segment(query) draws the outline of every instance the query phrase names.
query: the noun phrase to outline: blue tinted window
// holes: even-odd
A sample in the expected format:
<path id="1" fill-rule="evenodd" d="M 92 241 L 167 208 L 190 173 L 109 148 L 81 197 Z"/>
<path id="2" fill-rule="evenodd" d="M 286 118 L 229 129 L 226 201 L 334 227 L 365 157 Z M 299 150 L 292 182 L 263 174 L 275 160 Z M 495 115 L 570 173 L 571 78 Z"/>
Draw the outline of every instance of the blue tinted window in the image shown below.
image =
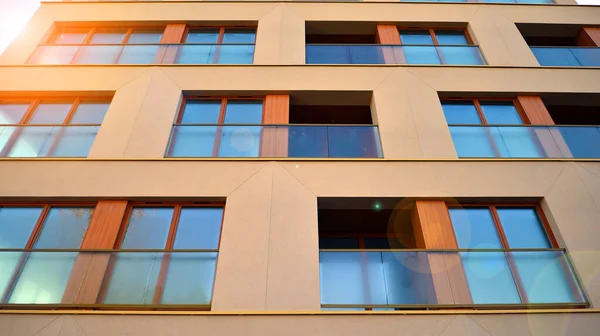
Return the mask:
<path id="1" fill-rule="evenodd" d="M 127 229 L 121 248 L 126 249 L 162 249 L 166 247 L 166 243 L 173 215 L 173 207 L 167 207 L 153 208 L 149 207 L 135 207 L 131 212 Z"/>
<path id="2" fill-rule="evenodd" d="M 456 124 L 481 124 L 481 121 L 473 102 L 467 101 L 445 101 L 441 103 L 446 118 L 449 125 Z"/>
<path id="3" fill-rule="evenodd" d="M 488 124 L 524 124 L 516 108 L 513 103 L 509 102 L 481 102 L 481 107 L 484 115 Z"/>
<path id="4" fill-rule="evenodd" d="M 460 31 L 440 31 L 436 30 L 435 32 L 439 45 L 470 45 L 464 33 Z"/>
<path id="5" fill-rule="evenodd" d="M 451 208 L 449 211 L 459 248 L 502 248 L 491 213 L 488 208 Z"/>
<path id="6" fill-rule="evenodd" d="M 30 124 L 62 124 L 64 121 L 72 105 L 73 104 L 46 103 L 40 103 L 36 108 L 33 115 L 28 122 Z"/>
<path id="7" fill-rule="evenodd" d="M 432 46 L 409 46 L 411 45 L 402 47 L 407 64 L 441 64 L 441 62 L 437 48 L 438 47 Z"/>
<path id="8" fill-rule="evenodd" d="M 185 43 L 217 43 L 219 35 L 219 29 L 195 29 L 188 32 Z"/>
<path id="9" fill-rule="evenodd" d="M 34 245 L 35 248 L 79 248 L 83 239 L 84 234 L 91 220 L 94 210 L 93 208 L 61 208 L 51 208 L 43 224 L 42 229 Z"/>
<path id="10" fill-rule="evenodd" d="M 221 107 L 221 101 L 219 100 L 209 101 L 211 100 L 195 101 L 187 101 L 185 106 L 181 120 L 181 124 L 217 124 L 219 120 L 219 116 Z"/>
<path id="11" fill-rule="evenodd" d="M 0 210 L 0 248 L 25 248 L 27 242 L 38 219 L 42 211 L 42 207 L 2 207 Z"/>
<path id="12" fill-rule="evenodd" d="M 114 32 L 103 32 L 95 33 L 92 37 L 89 43 L 92 44 L 121 44 L 127 32 L 125 31 L 116 31 Z"/>
<path id="13" fill-rule="evenodd" d="M 227 104 L 225 117 L 224 124 L 260 124 L 262 119 L 262 101 L 229 101 Z"/>
<path id="14" fill-rule="evenodd" d="M 223 212 L 223 208 L 182 208 L 177 228 L 173 249 L 214 249 L 218 248 L 219 239 Z"/>
<path id="15" fill-rule="evenodd" d="M 61 33 L 56 35 L 52 43 L 55 44 L 82 44 L 85 39 L 87 35 L 87 32 L 80 32 L 76 33 L 74 32 L 72 33 Z"/>
<path id="16" fill-rule="evenodd" d="M 28 108 L 30 104 L 0 104 L 0 124 L 18 124 L 24 115 Z"/>
<path id="17" fill-rule="evenodd" d="M 77 107 L 75 113 L 71 119 L 69 123 L 72 124 L 101 124 L 108 109 L 109 105 L 108 103 L 80 103 Z"/>
<path id="18" fill-rule="evenodd" d="M 430 31 L 420 31 L 416 30 L 414 31 L 400 31 L 401 41 L 403 45 L 417 44 L 430 45 L 434 45 L 433 40 L 429 32 Z"/>
<path id="19" fill-rule="evenodd" d="M 133 31 L 129 38 L 127 42 L 129 44 L 159 44 L 162 37 L 162 32 L 158 31 Z"/>
<path id="20" fill-rule="evenodd" d="M 176 157 L 213 157 L 214 144 L 218 126 L 174 126 L 171 139 L 169 156 Z"/>
<path id="21" fill-rule="evenodd" d="M 497 208 L 498 215 L 508 241 L 510 248 L 550 248 L 551 246 L 547 238 L 546 233 L 534 208 Z"/>
<path id="22" fill-rule="evenodd" d="M 255 41 L 255 31 L 253 30 L 226 29 L 225 29 L 222 43 L 244 43 L 253 44 Z"/>

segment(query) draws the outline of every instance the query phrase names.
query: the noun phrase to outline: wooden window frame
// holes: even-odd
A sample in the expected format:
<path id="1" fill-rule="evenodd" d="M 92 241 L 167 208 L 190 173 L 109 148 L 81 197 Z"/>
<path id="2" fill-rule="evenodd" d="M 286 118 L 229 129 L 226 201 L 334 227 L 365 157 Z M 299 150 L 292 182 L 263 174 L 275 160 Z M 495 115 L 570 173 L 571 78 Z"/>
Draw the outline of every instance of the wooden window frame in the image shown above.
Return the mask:
<path id="1" fill-rule="evenodd" d="M 177 249 L 173 249 L 174 244 L 182 208 L 219 208 L 223 210 L 223 215 L 221 219 L 219 238 L 217 248 L 217 255 L 220 248 L 225 209 L 225 203 L 220 202 L 202 203 L 161 202 L 160 203 L 148 202 L 129 202 L 125 211 L 119 231 L 116 238 L 114 249 L 116 253 L 122 250 L 128 250 L 121 248 L 123 242 L 129 225 L 132 211 L 136 208 L 173 208 L 173 214 L 169 225 L 169 229 L 165 244 L 163 257 L 161 261 L 161 266 L 157 280 L 151 305 L 160 305 L 168 272 L 170 261 L 170 252 L 177 251 Z M 99 294 L 96 303 L 103 304 L 111 281 L 116 262 L 116 257 L 113 253 L 110 258 L 106 272 L 104 274 Z M 216 271 L 213 275 L 213 286 L 211 294 L 214 290 Z M 212 304 L 212 294 L 211 299 L 209 306 Z"/>
<path id="2" fill-rule="evenodd" d="M 457 101 L 472 102 L 475 107 L 481 123 L 481 125 L 488 125 L 493 126 L 498 124 L 489 124 L 486 119 L 482 108 L 481 103 L 505 102 L 509 102 L 513 104 L 519 115 L 524 125 L 531 125 L 531 123 L 519 101 L 518 98 L 501 98 L 503 97 L 495 98 L 480 98 L 458 97 L 441 97 L 440 101 L 443 105 L 444 101 Z M 453 126 L 458 124 L 448 124 L 448 126 Z"/>
<path id="3" fill-rule="evenodd" d="M 217 122 L 216 124 L 204 124 L 207 126 L 216 126 L 217 129 L 213 146 L 212 157 L 219 157 L 218 155 L 221 143 L 222 133 L 222 126 L 228 126 L 224 122 L 228 101 L 262 101 L 261 121 L 260 124 L 248 124 L 254 126 L 261 126 L 265 124 L 265 96 L 184 96 L 175 120 L 174 127 L 183 125 L 187 125 L 181 123 L 188 100 L 189 101 L 220 101 L 220 110 Z M 167 157 L 171 157 L 175 142 L 171 131 L 171 140 L 168 146 Z"/>
<path id="4" fill-rule="evenodd" d="M 42 97 L 28 98 L 18 99 L 20 98 L 6 99 L 0 99 L 0 104 L 6 103 L 13 104 L 30 104 L 18 124 L 0 124 L 0 126 L 9 127 L 21 127 L 12 134 L 4 147 L 0 151 L 0 157 L 6 157 L 22 134 L 24 127 L 28 126 L 33 127 L 47 126 L 48 127 L 67 127 L 90 126 L 101 126 L 102 123 L 98 124 L 70 124 L 71 120 L 81 103 L 98 103 L 111 104 L 111 98 L 94 96 L 78 96 L 74 97 L 50 97 L 46 98 Z M 61 123 L 41 124 L 36 124 L 33 126 L 29 122 L 35 113 L 39 105 L 48 103 L 51 104 L 71 104 L 69 111 Z M 64 132 L 64 129 L 61 129 L 49 149 L 47 157 L 51 157 L 56 147 Z"/>
<path id="5" fill-rule="evenodd" d="M 211 26 L 195 25 L 187 25 L 182 38 L 182 44 L 186 44 L 186 41 L 190 30 L 211 29 L 219 30 L 217 41 L 213 44 L 224 45 L 229 45 L 229 43 L 223 43 L 224 34 L 226 29 L 253 30 L 255 35 L 254 40 L 252 44 L 256 45 L 256 40 L 257 26 L 246 26 L 224 25 Z M 238 43 L 232 43 L 234 45 Z"/>
<path id="6" fill-rule="evenodd" d="M 433 42 L 435 46 L 447 46 L 447 44 L 439 44 L 435 30 L 442 31 L 458 31 L 462 32 L 467 40 L 468 44 L 467 46 L 478 46 L 474 42 L 471 36 L 466 28 L 442 28 L 420 27 L 419 28 L 413 27 L 398 27 L 398 31 L 400 36 L 400 44 L 403 45 L 401 34 L 402 31 L 427 31 L 431 37 Z"/>
<path id="7" fill-rule="evenodd" d="M 28 252 L 35 251 L 34 246 L 39 237 L 45 223 L 52 208 L 91 208 L 95 210 L 96 204 L 95 202 L 82 202 L 78 203 L 68 202 L 46 202 L 16 203 L 4 202 L 0 204 L 0 208 L 24 208 L 41 207 L 42 209 L 27 241 L 25 245 L 22 249 L 23 254 L 20 256 L 13 273 L 4 292 L 0 294 L 0 304 L 5 304 L 7 303 L 15 288 L 20 277 L 22 271 L 26 264 L 28 257 Z M 85 237 L 85 231 L 80 244 L 80 249 Z"/>

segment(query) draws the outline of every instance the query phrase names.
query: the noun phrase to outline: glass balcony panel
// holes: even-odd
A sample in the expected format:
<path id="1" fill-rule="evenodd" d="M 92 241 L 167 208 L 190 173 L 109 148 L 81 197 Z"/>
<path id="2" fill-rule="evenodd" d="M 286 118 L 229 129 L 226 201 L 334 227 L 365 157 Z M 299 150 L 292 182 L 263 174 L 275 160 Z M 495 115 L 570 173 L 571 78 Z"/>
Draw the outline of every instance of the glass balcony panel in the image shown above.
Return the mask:
<path id="1" fill-rule="evenodd" d="M 261 126 L 221 126 L 221 135 L 218 156 L 221 157 L 258 157 L 259 153 L 261 132 Z"/>
<path id="2" fill-rule="evenodd" d="M 528 299 L 529 303 L 571 303 L 584 302 L 582 293 L 570 268 L 564 252 L 560 251 L 550 251 L 546 252 L 511 252 L 507 254 L 512 257 L 516 265 Z"/>
<path id="3" fill-rule="evenodd" d="M 213 157 L 214 144 L 217 133 L 218 126 L 174 126 L 171 138 L 170 147 L 169 157 Z"/>
<path id="4" fill-rule="evenodd" d="M 386 49 L 393 54 L 393 49 L 389 47 L 382 46 L 364 45 L 365 46 L 357 45 L 349 46 L 350 56 L 350 64 L 385 64 L 386 60 L 384 57 L 384 49 Z M 394 62 L 387 62 L 390 63 L 396 63 Z"/>
<path id="5" fill-rule="evenodd" d="M 555 3 L 551 0 L 516 0 L 517 3 L 524 4 L 553 4 Z"/>
<path id="6" fill-rule="evenodd" d="M 118 253 L 113 256 L 114 260 L 114 266 L 110 280 L 104 299 L 104 303 L 109 304 L 152 304 L 163 258 L 163 253 L 139 252 L 131 252 L 129 253 Z"/>
<path id="7" fill-rule="evenodd" d="M 140 45 L 133 45 L 131 46 L 125 45 L 118 59 L 117 64 L 153 64 L 158 50 L 159 46 L 155 45 L 150 45 L 146 46 Z"/>
<path id="8" fill-rule="evenodd" d="M 560 134 L 568 146 L 571 153 L 574 158 L 600 158 L 600 127 L 592 127 L 586 126 L 582 127 L 574 126 L 572 127 L 558 127 Z"/>
<path id="9" fill-rule="evenodd" d="M 217 257 L 217 253 L 187 253 L 183 252 L 181 253 L 169 253 L 169 264 L 161 301 L 162 304 L 210 304 L 211 302 L 216 263 Z"/>
<path id="10" fill-rule="evenodd" d="M 23 304 L 43 304 L 60 303 L 62 298 L 74 264 L 78 252 L 37 252 L 35 253 L 29 253 L 24 267 L 9 298 L 8 303 Z"/>
<path id="11" fill-rule="evenodd" d="M 81 46 L 79 51 L 72 63 L 75 64 L 112 64 L 116 63 L 119 54 L 124 47 L 120 45 L 114 46 Z"/>
<path id="12" fill-rule="evenodd" d="M 429 266 L 427 262 L 425 254 L 420 252 L 382 252 L 377 254 L 381 254 L 383 270 L 383 275 L 387 300 L 386 304 L 398 305 L 407 304 L 424 304 L 428 303 L 427 292 L 427 288 L 432 288 Z"/>
<path id="13" fill-rule="evenodd" d="M 70 64 L 78 50 L 80 46 L 39 46 L 36 50 L 29 61 L 30 64 Z"/>
<path id="14" fill-rule="evenodd" d="M 382 157 L 379 139 L 378 129 L 376 127 L 348 126 L 332 126 L 328 128 L 328 133 L 329 157 L 344 158 L 359 158 Z"/>
<path id="15" fill-rule="evenodd" d="M 178 47 L 177 57 L 175 59 L 174 64 L 213 64 L 215 59 L 216 45 L 182 45 Z"/>
<path id="16" fill-rule="evenodd" d="M 100 126 L 77 126 L 75 127 L 61 127 L 56 136 L 56 143 L 50 154 L 53 157 L 87 157 L 97 134 Z"/>
<path id="17" fill-rule="evenodd" d="M 221 45 L 217 47 L 218 58 L 216 63 L 221 64 L 252 64 L 253 60 L 254 50 L 254 45 Z"/>
<path id="18" fill-rule="evenodd" d="M 536 57 L 541 66 L 547 66 L 582 66 L 581 65 L 573 54 L 570 48 L 560 47 L 532 47 L 530 48 Z"/>
<path id="19" fill-rule="evenodd" d="M 481 55 L 478 47 L 472 46 L 439 46 L 437 47 L 443 58 L 444 64 L 457 65 L 478 65 L 485 64 Z"/>
<path id="20" fill-rule="evenodd" d="M 323 126 L 289 126 L 288 151 L 288 157 L 299 157 L 324 158 L 328 156 L 329 146 L 328 142 L 327 127 Z"/>
<path id="21" fill-rule="evenodd" d="M 439 56 L 435 46 L 403 46 L 402 49 L 403 49 L 407 64 L 441 64 Z"/>
<path id="22" fill-rule="evenodd" d="M 59 127 L 46 126 L 41 126 L 37 127 L 6 127 L 6 131 L 12 134 L 14 144 L 13 144 L 8 153 L 7 157 L 47 157 L 57 135 Z M 8 140 L 7 145 L 12 141 Z"/>
<path id="23" fill-rule="evenodd" d="M 306 45 L 306 64 L 352 64 L 351 61 L 350 46 L 344 45 Z"/>
<path id="24" fill-rule="evenodd" d="M 12 104 L 0 103 L 0 124 L 18 124 L 25 114 L 29 107 L 29 103 L 18 103 Z"/>
<path id="25" fill-rule="evenodd" d="M 513 277 L 504 253 L 502 252 L 465 252 L 460 253 L 464 270 L 474 304 L 517 304 L 521 302 Z"/>
<path id="26" fill-rule="evenodd" d="M 450 131 L 457 153 L 459 157 L 497 157 L 499 156 L 493 145 L 493 135 L 489 129 L 484 127 L 454 126 L 450 126 Z"/>
<path id="27" fill-rule="evenodd" d="M 536 128 L 530 127 L 478 126 L 474 127 L 464 126 L 450 126 L 450 131 L 459 157 L 494 157 L 533 158 L 546 157 L 543 147 L 539 140 Z"/>
<path id="28" fill-rule="evenodd" d="M 541 158 L 545 156 L 541 143 L 540 143 L 536 133 L 536 129 L 532 127 L 498 127 L 496 132 L 494 132 L 494 137 L 496 145 L 501 151 L 503 157 L 524 158 Z"/>
<path id="29" fill-rule="evenodd" d="M 0 252 L 0 295 L 3 295 L 6 291 L 15 272 L 23 254 L 22 252 Z"/>
<path id="30" fill-rule="evenodd" d="M 571 48 L 571 51 L 581 66 L 600 66 L 600 47 L 593 48 Z"/>

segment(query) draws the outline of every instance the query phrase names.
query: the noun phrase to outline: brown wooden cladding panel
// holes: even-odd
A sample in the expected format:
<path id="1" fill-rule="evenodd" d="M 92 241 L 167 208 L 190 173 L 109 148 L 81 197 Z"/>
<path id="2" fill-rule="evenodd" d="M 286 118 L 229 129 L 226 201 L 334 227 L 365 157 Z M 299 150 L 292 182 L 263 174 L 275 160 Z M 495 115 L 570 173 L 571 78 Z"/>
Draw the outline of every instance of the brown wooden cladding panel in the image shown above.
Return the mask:
<path id="1" fill-rule="evenodd" d="M 590 46 L 594 47 L 596 46 L 600 46 L 600 27 L 584 27 L 580 32 L 577 38 L 577 46 Z"/>
<path id="2" fill-rule="evenodd" d="M 534 125 L 554 125 L 554 122 L 544 104 L 542 100 L 539 96 L 518 96 L 517 98 L 520 104 L 530 123 Z"/>
<path id="3" fill-rule="evenodd" d="M 274 127 L 270 128 L 266 127 L 262 130 L 261 137 L 261 157 L 287 157 L 288 151 L 288 129 L 284 127 Z M 290 95 L 278 94 L 276 95 L 268 95 L 265 97 L 263 114 L 263 124 L 289 124 L 289 117 Z"/>
<path id="4" fill-rule="evenodd" d="M 183 39 L 186 29 L 186 24 L 168 24 L 165 29 L 160 42 L 161 44 L 178 43 L 182 43 Z"/>

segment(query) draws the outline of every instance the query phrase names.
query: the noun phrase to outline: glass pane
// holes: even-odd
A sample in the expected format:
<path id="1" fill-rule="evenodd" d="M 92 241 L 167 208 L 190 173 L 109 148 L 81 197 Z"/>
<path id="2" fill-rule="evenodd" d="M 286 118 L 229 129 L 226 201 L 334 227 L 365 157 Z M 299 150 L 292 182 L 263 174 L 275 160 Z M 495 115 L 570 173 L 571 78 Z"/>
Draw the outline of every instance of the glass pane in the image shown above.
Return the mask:
<path id="1" fill-rule="evenodd" d="M 576 158 L 600 158 L 600 127 L 560 127 L 559 129 L 561 137 L 560 141 L 564 140 L 567 144 L 572 155 Z"/>
<path id="2" fill-rule="evenodd" d="M 535 209 L 535 208 L 503 208 L 497 208 L 498 215 L 508 241 L 510 248 L 552 248 L 549 242 L 544 229 Z"/>
<path id="3" fill-rule="evenodd" d="M 162 36 L 162 31 L 152 31 L 134 30 L 130 36 L 127 42 L 129 44 L 156 44 L 160 43 Z"/>
<path id="4" fill-rule="evenodd" d="M 60 127 L 55 135 L 55 140 L 46 155 L 52 157 L 87 157 L 92 145 L 99 130 L 99 126 L 78 126 L 74 127 Z"/>
<path id="5" fill-rule="evenodd" d="M 218 249 L 223 212 L 223 208 L 198 208 L 184 207 L 181 211 L 173 248 L 176 249 Z"/>
<path id="6" fill-rule="evenodd" d="M 71 63 L 76 53 L 80 47 L 78 46 L 39 46 L 36 50 L 34 54 L 31 58 L 29 62 L 31 64 L 67 64 Z"/>
<path id="7" fill-rule="evenodd" d="M 288 143 L 288 157 L 307 157 L 316 158 L 329 157 L 328 130 L 327 126 L 289 126 Z"/>
<path id="8" fill-rule="evenodd" d="M 235 100 L 233 101 L 228 101 L 226 107 L 224 123 L 227 124 L 260 124 L 262 120 L 262 101 L 258 100 L 252 101 Z"/>
<path id="9" fill-rule="evenodd" d="M 163 304 L 210 304 L 212 296 L 212 291 L 216 265 L 217 253 L 170 253 L 170 259 L 161 302 Z"/>
<path id="10" fill-rule="evenodd" d="M 7 130 L 1 135 L 4 139 L 4 133 L 15 133 L 19 135 L 14 144 L 8 153 L 7 157 L 44 157 L 48 155 L 55 142 L 56 136 L 61 127 L 48 127 L 24 127 L 12 128 L 12 130 Z"/>
<path id="11" fill-rule="evenodd" d="M 505 254 L 502 252 L 460 252 L 465 274 L 472 298 L 474 304 L 516 304 L 521 303 Z"/>
<path id="12" fill-rule="evenodd" d="M 42 211 L 42 207 L 0 207 L 0 248 L 25 248 L 26 244 L 39 217 Z"/>
<path id="13" fill-rule="evenodd" d="M 222 133 L 218 155 L 220 157 L 258 157 L 259 151 L 261 128 L 261 126 L 231 126 L 227 127 L 221 127 Z"/>
<path id="14" fill-rule="evenodd" d="M 434 289 L 429 265 L 431 258 L 439 257 L 443 257 L 443 254 L 416 252 L 382 252 L 382 259 L 384 283 L 386 287 L 387 304 L 436 304 L 428 299 L 428 293 L 432 293 Z"/>
<path id="15" fill-rule="evenodd" d="M 92 44 L 121 44 L 126 34 L 126 31 L 114 31 L 112 32 L 100 32 L 93 34 L 93 35 L 89 43 Z"/>
<path id="16" fill-rule="evenodd" d="M 219 35 L 219 29 L 193 29 L 188 32 L 185 43 L 217 43 Z"/>
<path id="17" fill-rule="evenodd" d="M 170 150 L 168 156 L 173 157 L 213 157 L 214 144 L 218 126 L 174 126 L 170 144 Z"/>
<path id="18" fill-rule="evenodd" d="M 255 30 L 249 30 L 231 29 L 227 28 L 225 30 L 222 43 L 226 44 L 227 43 L 244 43 L 253 44 L 255 41 Z"/>
<path id="19" fill-rule="evenodd" d="M 512 102 L 481 102 L 482 111 L 486 119 L 488 124 L 524 124 L 520 115 L 516 108 Z"/>
<path id="20" fill-rule="evenodd" d="M 0 124 L 18 124 L 24 115 L 30 105 L 31 104 L 4 104 L 0 103 Z"/>
<path id="21" fill-rule="evenodd" d="M 159 46 L 154 45 L 148 46 L 139 46 L 125 45 L 122 51 L 117 62 L 119 64 L 153 64 L 158 50 Z"/>
<path id="22" fill-rule="evenodd" d="M 152 304 L 164 253 L 124 252 L 118 253 L 112 257 L 116 258 L 112 274 L 104 299 L 104 303 L 109 304 Z M 148 247 L 144 246 L 144 248 L 157 248 L 153 246 Z M 164 246 L 158 248 L 164 248 Z"/>
<path id="23" fill-rule="evenodd" d="M 554 303 L 583 302 L 583 296 L 578 287 L 577 282 L 572 274 L 563 252 L 557 251 L 550 251 L 546 252 L 514 252 L 510 253 L 515 262 L 529 301 L 532 303 Z"/>
<path id="24" fill-rule="evenodd" d="M 349 46 L 350 56 L 350 64 L 386 64 L 386 56 L 389 61 L 388 63 L 396 63 L 394 56 L 394 50 L 390 47 L 383 49 L 381 49 L 385 47 L 377 46 L 367 45 L 361 46 L 356 45 L 352 46 Z"/>
<path id="25" fill-rule="evenodd" d="M 582 66 L 600 66 L 600 48 L 595 47 L 593 48 L 571 48 L 571 51 L 575 57 Z"/>
<path id="26" fill-rule="evenodd" d="M 439 44 L 442 45 L 470 45 L 463 31 L 446 31 L 434 30 Z"/>
<path id="27" fill-rule="evenodd" d="M 400 30 L 400 36 L 402 45 L 434 45 L 433 40 L 429 32 L 430 31 L 420 31 L 416 30 L 414 31 L 410 31 Z"/>
<path id="28" fill-rule="evenodd" d="M 523 158 L 527 158 L 546 157 L 542 144 L 540 142 L 535 128 L 529 127 L 497 127 L 493 134 L 494 141 L 502 157 Z"/>
<path id="29" fill-rule="evenodd" d="M 116 62 L 118 54 L 124 48 L 121 46 L 82 46 L 77 56 L 72 63 L 77 64 L 113 64 Z"/>
<path id="30" fill-rule="evenodd" d="M 441 63 L 436 47 L 432 46 L 404 46 L 403 49 L 407 64 L 441 64 Z"/>
<path id="31" fill-rule="evenodd" d="M 254 45 L 218 45 L 218 64 L 252 64 L 253 60 L 254 49 Z"/>
<path id="32" fill-rule="evenodd" d="M 478 47 L 464 46 L 441 46 L 437 47 L 438 51 L 442 54 L 444 64 L 463 65 L 477 65 L 484 64 L 483 60 L 479 51 Z"/>
<path id="33" fill-rule="evenodd" d="M 38 252 L 36 253 L 30 253 L 25 265 L 14 288 L 8 301 L 10 303 L 22 303 L 43 304 L 60 303 L 61 301 L 78 252 Z"/>
<path id="34" fill-rule="evenodd" d="M 379 143 L 379 135 L 376 127 L 350 126 L 339 127 L 333 126 L 327 128 L 328 133 L 329 157 L 350 158 L 358 158 L 381 157 L 381 151 Z"/>
<path id="35" fill-rule="evenodd" d="M 536 57 L 541 66 L 581 66 L 569 48 L 563 47 L 557 47 L 553 48 L 545 47 L 532 47 L 530 48 Z"/>
<path id="36" fill-rule="evenodd" d="M 481 124 L 481 121 L 476 109 L 475 105 L 470 101 L 443 101 L 442 106 L 448 125 L 457 124 Z"/>
<path id="37" fill-rule="evenodd" d="M 174 64 L 211 64 L 215 62 L 215 57 L 216 45 L 183 45 L 178 48 L 177 56 L 175 59 Z"/>
<path id="38" fill-rule="evenodd" d="M 87 32 L 83 32 L 79 33 L 61 33 L 55 36 L 53 42 L 52 40 L 52 44 L 82 44 L 85 39 L 87 35 Z"/>
<path id="39" fill-rule="evenodd" d="M 333 238 L 319 237 L 319 248 L 322 249 L 360 249 L 358 238 Z"/>
<path id="40" fill-rule="evenodd" d="M 219 121 L 219 117 L 221 106 L 221 100 L 216 100 L 212 101 L 208 100 L 194 101 L 196 100 L 188 100 L 185 104 L 183 115 L 181 119 L 181 124 L 217 124 Z"/>
<path id="41" fill-rule="evenodd" d="M 495 138 L 499 136 L 499 132 L 497 128 L 483 127 L 455 126 L 451 126 L 450 131 L 457 153 L 459 157 L 501 157 L 502 155 L 494 140 Z"/>
<path id="42" fill-rule="evenodd" d="M 72 104 L 48 103 L 40 103 L 36 108 L 32 116 L 27 123 L 30 124 L 62 124 L 66 118 L 70 109 L 71 109 Z"/>
<path id="43" fill-rule="evenodd" d="M 78 105 L 74 114 L 69 123 L 72 124 L 101 124 L 107 111 L 109 107 L 109 103 L 85 103 L 83 102 Z"/>
<path id="44" fill-rule="evenodd" d="M 17 266 L 21 260 L 22 252 L 0 252 L 0 293 L 5 293 L 8 286 L 13 276 Z M 23 247 L 22 245 L 18 247 Z"/>
<path id="45" fill-rule="evenodd" d="M 165 248 L 173 214 L 173 207 L 167 207 L 154 208 L 148 207 L 134 207 L 130 215 L 126 233 L 121 246 L 122 249 L 163 249 Z"/>
<path id="46" fill-rule="evenodd" d="M 306 45 L 306 64 L 351 64 L 350 50 L 350 46 L 338 45 Z"/>
<path id="47" fill-rule="evenodd" d="M 34 248 L 79 248 L 83 239 L 84 234 L 91 220 L 95 208 L 85 208 L 81 207 L 75 208 L 70 208 L 51 208 L 44 222 L 40 233 L 34 245 Z"/>
<path id="48" fill-rule="evenodd" d="M 450 208 L 449 211 L 459 248 L 463 249 L 480 248 L 502 248 L 491 214 L 488 208 Z"/>

